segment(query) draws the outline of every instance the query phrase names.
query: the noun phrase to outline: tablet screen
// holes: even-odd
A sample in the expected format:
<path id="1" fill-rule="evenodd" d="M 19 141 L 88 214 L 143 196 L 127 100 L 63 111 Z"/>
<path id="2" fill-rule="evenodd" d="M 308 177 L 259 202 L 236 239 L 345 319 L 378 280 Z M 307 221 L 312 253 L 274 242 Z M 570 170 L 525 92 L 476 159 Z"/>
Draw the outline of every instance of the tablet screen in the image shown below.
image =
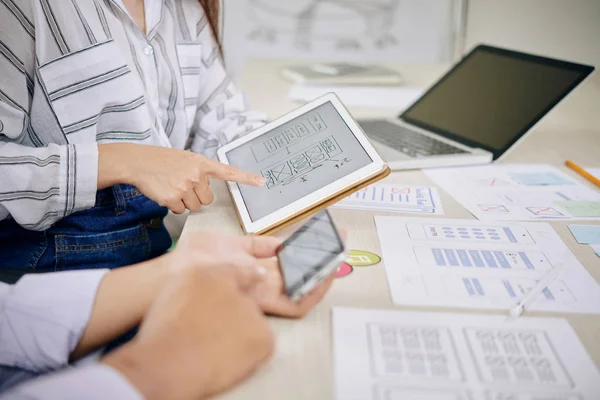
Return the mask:
<path id="1" fill-rule="evenodd" d="M 313 192 L 370 164 L 372 160 L 333 105 L 327 102 L 300 116 L 266 133 L 227 152 L 227 158 L 230 164 L 243 170 L 260 174 L 268 181 L 264 187 L 253 187 L 245 185 L 238 185 L 251 220 L 256 221 L 306 196 Z"/>

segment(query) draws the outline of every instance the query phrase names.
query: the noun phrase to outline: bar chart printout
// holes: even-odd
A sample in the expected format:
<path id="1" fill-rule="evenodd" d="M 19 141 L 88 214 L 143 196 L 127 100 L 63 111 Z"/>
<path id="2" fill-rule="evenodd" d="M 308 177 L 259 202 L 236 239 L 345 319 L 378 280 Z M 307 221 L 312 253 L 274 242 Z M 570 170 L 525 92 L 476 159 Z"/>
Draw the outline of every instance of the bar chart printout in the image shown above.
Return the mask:
<path id="1" fill-rule="evenodd" d="M 426 214 L 439 215 L 443 214 L 443 210 L 439 194 L 436 188 L 431 187 L 409 186 L 397 184 L 392 184 L 376 183 L 358 191 L 336 203 L 333 207 L 338 208 L 381 211 L 405 213 L 418 214 Z"/>

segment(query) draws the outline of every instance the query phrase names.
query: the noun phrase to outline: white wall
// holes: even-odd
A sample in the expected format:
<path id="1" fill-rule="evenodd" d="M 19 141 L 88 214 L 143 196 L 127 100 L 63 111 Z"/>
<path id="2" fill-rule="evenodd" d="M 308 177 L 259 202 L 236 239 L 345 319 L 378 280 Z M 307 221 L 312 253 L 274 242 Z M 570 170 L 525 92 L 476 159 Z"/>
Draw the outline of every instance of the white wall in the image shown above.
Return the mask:
<path id="1" fill-rule="evenodd" d="M 565 59 L 572 61 L 594 65 L 600 67 L 600 0 L 470 0 L 467 26 L 466 51 L 479 43 L 485 43 L 541 55 Z"/>

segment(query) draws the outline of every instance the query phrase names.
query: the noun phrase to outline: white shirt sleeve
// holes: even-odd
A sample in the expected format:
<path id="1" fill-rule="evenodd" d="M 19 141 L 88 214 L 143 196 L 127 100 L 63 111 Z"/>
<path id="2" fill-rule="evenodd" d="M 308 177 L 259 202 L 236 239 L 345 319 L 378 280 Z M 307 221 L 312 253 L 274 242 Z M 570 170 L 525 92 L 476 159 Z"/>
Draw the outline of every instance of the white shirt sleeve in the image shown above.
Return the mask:
<path id="1" fill-rule="evenodd" d="M 109 270 L 84 270 L 42 274 L 34 274 L 26 275 L 13 286 L 3 284 L 0 288 L 0 365 L 38 373 L 45 373 L 66 367 L 69 361 L 69 356 L 78 344 L 90 317 L 97 290 L 104 275 Z"/>
<path id="2" fill-rule="evenodd" d="M 200 153 L 209 158 L 214 158 L 219 147 L 265 124 L 268 119 L 266 114 L 251 109 L 242 93 L 238 92 L 234 84 L 225 70 L 216 43 L 208 26 L 199 34 L 203 50 L 202 61 L 206 69 L 202 77 L 195 122 L 191 132 L 192 143 L 190 148 L 193 152 Z"/>
<path id="3" fill-rule="evenodd" d="M 61 372 L 47 375 L 27 382 L 0 396 L 0 400 L 52 400 L 56 399 L 67 400 L 105 400 L 109 399 L 130 400 L 142 400 L 143 396 L 119 373 L 113 369 L 102 364 L 80 368 L 71 368 Z"/>

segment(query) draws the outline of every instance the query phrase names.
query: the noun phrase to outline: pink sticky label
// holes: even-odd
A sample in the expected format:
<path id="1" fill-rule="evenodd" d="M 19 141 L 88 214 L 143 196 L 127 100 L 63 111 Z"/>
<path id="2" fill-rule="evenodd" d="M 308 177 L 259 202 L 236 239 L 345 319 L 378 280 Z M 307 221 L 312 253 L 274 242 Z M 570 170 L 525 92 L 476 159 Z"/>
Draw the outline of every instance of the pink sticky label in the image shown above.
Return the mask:
<path id="1" fill-rule="evenodd" d="M 348 264 L 344 262 L 339 265 L 336 275 L 336 278 L 340 278 L 348 275 L 353 272 L 353 267 Z"/>

